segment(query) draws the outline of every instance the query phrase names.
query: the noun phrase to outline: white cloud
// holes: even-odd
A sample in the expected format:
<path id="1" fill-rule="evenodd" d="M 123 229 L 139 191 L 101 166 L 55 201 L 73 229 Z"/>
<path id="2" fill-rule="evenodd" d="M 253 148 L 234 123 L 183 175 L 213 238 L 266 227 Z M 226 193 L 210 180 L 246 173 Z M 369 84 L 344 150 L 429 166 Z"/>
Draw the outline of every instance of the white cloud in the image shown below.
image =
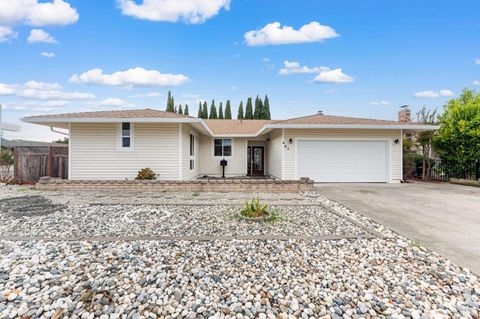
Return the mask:
<path id="1" fill-rule="evenodd" d="M 0 95 L 10 95 L 14 94 L 14 90 L 10 85 L 2 83 L 0 83 Z"/>
<path id="2" fill-rule="evenodd" d="M 476 64 L 480 65 L 480 58 L 477 58 L 474 60 L 475 64 Z"/>
<path id="3" fill-rule="evenodd" d="M 100 103 L 100 104 L 104 106 L 126 107 L 132 107 L 135 105 L 131 103 L 122 99 L 116 98 L 108 98 L 104 100 Z"/>
<path id="4" fill-rule="evenodd" d="M 5 109 L 10 110 L 20 111 L 27 110 L 39 111 L 41 112 L 46 111 L 50 111 L 63 107 L 67 106 L 71 103 L 69 101 L 65 101 L 59 100 L 60 101 L 53 100 L 52 101 L 48 101 L 41 103 L 40 103 L 29 101 L 23 104 L 9 104 L 5 105 Z"/>
<path id="5" fill-rule="evenodd" d="M 79 75 L 75 74 L 70 78 L 70 82 L 77 83 L 96 84 L 103 85 L 128 87 L 145 86 L 176 86 L 181 85 L 189 81 L 188 77 L 182 74 L 173 74 L 161 73 L 156 70 L 147 70 L 140 67 L 136 67 L 124 71 L 120 71 L 110 74 L 104 74 L 102 70 L 98 68 L 92 69 Z"/>
<path id="6" fill-rule="evenodd" d="M 266 57 L 261 60 L 266 63 L 270 62 L 270 59 Z"/>
<path id="7" fill-rule="evenodd" d="M 480 86 L 480 80 L 476 80 L 472 83 L 475 85 L 476 85 Z"/>
<path id="8" fill-rule="evenodd" d="M 13 31 L 10 27 L 6 27 L 0 26 L 0 43 L 1 43 L 14 39 L 18 36 L 18 33 Z"/>
<path id="9" fill-rule="evenodd" d="M 272 45 L 319 42 L 339 36 L 332 27 L 323 25 L 315 21 L 312 22 L 304 25 L 300 29 L 296 30 L 289 26 L 283 26 L 278 22 L 270 23 L 258 30 L 248 31 L 243 35 L 248 46 Z"/>
<path id="10" fill-rule="evenodd" d="M 313 67 L 301 66 L 299 62 L 285 60 L 284 62 L 284 66 L 279 70 L 278 75 L 302 74 L 319 73 L 326 70 L 329 70 L 329 68 L 322 66 L 317 67 Z"/>
<path id="11" fill-rule="evenodd" d="M 57 43 L 57 41 L 50 34 L 45 31 L 41 29 L 32 29 L 30 33 L 27 40 L 30 43 L 42 42 L 43 43 Z"/>
<path id="12" fill-rule="evenodd" d="M 382 100 L 378 101 L 374 101 L 369 104 L 376 106 L 382 105 L 383 106 L 390 105 L 391 103 L 390 101 Z"/>
<path id="13" fill-rule="evenodd" d="M 75 8 L 72 8 L 69 3 L 62 0 L 55 0 L 47 2 L 38 2 L 38 0 L 2 0 L 0 3 L 0 25 L 10 25 L 8 26 L 24 24 L 36 26 L 58 25 L 66 25 L 74 23 L 78 20 L 78 14 Z"/>
<path id="14" fill-rule="evenodd" d="M 158 92 L 148 92 L 150 93 L 142 94 L 136 94 L 128 96 L 130 98 L 150 98 L 163 96 Z"/>
<path id="15" fill-rule="evenodd" d="M 28 99 L 45 100 L 83 100 L 94 99 L 96 96 L 90 93 L 76 92 L 67 92 L 60 90 L 61 86 L 56 83 L 49 83 L 33 81 L 28 81 L 21 85 L 0 83 L 0 95 L 11 95 Z"/>
<path id="16" fill-rule="evenodd" d="M 431 91 L 423 91 L 415 93 L 414 96 L 420 98 L 432 98 L 454 96 L 453 92 L 447 89 L 444 89 L 439 91 L 435 91 L 429 90 Z"/>
<path id="17" fill-rule="evenodd" d="M 196 24 L 202 23 L 218 14 L 221 9 L 229 10 L 230 0 L 149 0 L 138 1 L 132 0 L 117 0 L 120 8 L 124 15 L 131 16 L 140 19 L 155 21 L 161 21 L 176 22 L 180 20 L 187 23 Z"/>
<path id="18" fill-rule="evenodd" d="M 52 83 L 40 82 L 31 80 L 24 83 L 24 87 L 31 89 L 46 90 L 56 90 L 61 89 L 61 85 L 57 83 Z"/>
<path id="19" fill-rule="evenodd" d="M 321 72 L 315 77 L 314 82 L 329 83 L 341 84 L 344 83 L 349 83 L 354 81 L 353 77 L 344 73 L 343 72 L 341 68 L 336 69 L 323 71 Z"/>
<path id="20" fill-rule="evenodd" d="M 283 67 L 279 70 L 278 75 L 304 74 L 317 74 L 314 79 L 314 82 L 331 83 L 341 84 L 342 83 L 349 83 L 354 81 L 353 77 L 344 73 L 341 68 L 333 69 L 323 66 L 313 67 L 303 66 L 298 62 L 285 60 Z"/>
<path id="21" fill-rule="evenodd" d="M 52 58 L 55 57 L 55 53 L 51 52 L 42 52 L 41 51 L 40 56 L 48 58 Z"/>

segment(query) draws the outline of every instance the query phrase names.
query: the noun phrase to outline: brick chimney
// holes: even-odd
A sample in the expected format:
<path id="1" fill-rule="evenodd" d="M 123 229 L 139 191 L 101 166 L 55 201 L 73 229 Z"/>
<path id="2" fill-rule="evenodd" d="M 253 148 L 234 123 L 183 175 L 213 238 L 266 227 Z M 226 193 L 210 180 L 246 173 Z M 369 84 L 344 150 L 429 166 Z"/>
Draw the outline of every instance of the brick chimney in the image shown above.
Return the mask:
<path id="1" fill-rule="evenodd" d="M 411 112 L 408 106 L 409 105 L 405 105 L 401 106 L 399 111 L 398 114 L 398 121 L 401 122 L 411 122 Z"/>

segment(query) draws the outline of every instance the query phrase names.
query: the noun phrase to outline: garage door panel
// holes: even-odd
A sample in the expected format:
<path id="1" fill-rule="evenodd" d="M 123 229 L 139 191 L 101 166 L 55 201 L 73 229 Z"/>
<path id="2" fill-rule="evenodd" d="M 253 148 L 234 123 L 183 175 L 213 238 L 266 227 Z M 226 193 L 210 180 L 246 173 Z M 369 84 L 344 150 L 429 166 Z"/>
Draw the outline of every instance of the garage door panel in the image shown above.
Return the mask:
<path id="1" fill-rule="evenodd" d="M 388 149 L 386 141 L 363 141 L 305 140 L 299 140 L 297 154 L 297 171 L 298 177 L 309 177 L 317 182 L 387 182 L 387 167 Z"/>

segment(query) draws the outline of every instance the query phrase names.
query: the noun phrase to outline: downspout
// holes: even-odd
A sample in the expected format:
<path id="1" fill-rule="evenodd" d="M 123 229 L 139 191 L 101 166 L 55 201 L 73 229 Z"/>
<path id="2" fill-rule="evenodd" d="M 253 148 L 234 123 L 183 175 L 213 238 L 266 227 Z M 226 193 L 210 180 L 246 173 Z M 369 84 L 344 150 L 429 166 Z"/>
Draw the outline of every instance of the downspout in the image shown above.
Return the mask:
<path id="1" fill-rule="evenodd" d="M 50 126 L 50 128 L 52 132 L 64 135 L 69 136 L 69 133 L 61 132 L 62 131 L 57 131 L 52 127 L 54 126 Z"/>

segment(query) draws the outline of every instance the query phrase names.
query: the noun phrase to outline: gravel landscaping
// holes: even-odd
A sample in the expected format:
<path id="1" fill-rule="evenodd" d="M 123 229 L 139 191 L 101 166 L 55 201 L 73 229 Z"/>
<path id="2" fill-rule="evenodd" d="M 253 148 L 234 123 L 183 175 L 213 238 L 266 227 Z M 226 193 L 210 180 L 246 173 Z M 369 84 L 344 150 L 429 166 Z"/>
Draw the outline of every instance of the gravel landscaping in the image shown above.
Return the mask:
<path id="1" fill-rule="evenodd" d="M 275 223 L 254 223 L 237 218 L 240 204 L 253 195 L 236 193 L 216 194 L 166 193 L 145 195 L 71 192 L 62 193 L 33 191 L 25 188 L 0 186 L 0 236 L 38 236 L 47 238 L 100 237 L 117 237 L 113 241 L 63 240 L 0 240 L 0 318 L 303 318 L 480 318 L 480 284 L 476 275 L 461 267 L 351 210 L 316 193 L 290 194 L 257 194 L 261 199 L 273 205 L 280 217 Z M 336 235 L 350 239 L 328 240 L 241 240 L 235 239 L 213 240 L 180 240 L 184 236 L 283 235 L 287 237 L 296 235 L 311 236 Z M 144 235 L 179 237 L 173 240 L 139 240 Z M 366 234 L 377 234 L 376 238 L 362 238 Z M 121 240 L 122 236 L 134 236 L 129 240 Z M 35 208 L 31 214 L 28 206 Z"/>

